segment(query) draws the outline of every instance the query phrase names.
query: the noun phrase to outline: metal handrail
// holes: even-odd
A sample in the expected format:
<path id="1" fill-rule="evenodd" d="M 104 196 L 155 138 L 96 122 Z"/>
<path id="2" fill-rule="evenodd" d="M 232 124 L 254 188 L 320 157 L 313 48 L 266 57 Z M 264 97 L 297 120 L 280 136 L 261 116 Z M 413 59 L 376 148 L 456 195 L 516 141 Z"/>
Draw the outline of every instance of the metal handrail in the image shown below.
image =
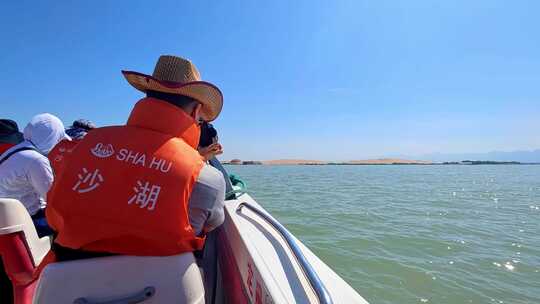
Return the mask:
<path id="1" fill-rule="evenodd" d="M 294 239 L 292 234 L 280 223 L 257 208 L 243 201 L 235 210 L 239 213 L 244 206 L 262 218 L 278 231 L 286 242 L 298 261 L 304 273 L 308 279 L 321 304 L 332 304 L 333 302 L 328 291 L 311 265 L 302 252 L 296 241 Z"/>

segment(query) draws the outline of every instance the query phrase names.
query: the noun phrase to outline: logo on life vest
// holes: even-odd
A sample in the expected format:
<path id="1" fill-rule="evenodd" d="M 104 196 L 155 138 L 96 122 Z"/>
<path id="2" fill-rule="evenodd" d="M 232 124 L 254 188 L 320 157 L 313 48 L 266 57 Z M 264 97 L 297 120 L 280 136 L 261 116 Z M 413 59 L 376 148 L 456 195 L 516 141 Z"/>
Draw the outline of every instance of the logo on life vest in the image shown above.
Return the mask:
<path id="1" fill-rule="evenodd" d="M 104 182 L 104 178 L 100 173 L 98 168 L 90 172 L 87 168 L 82 168 L 82 172 L 77 175 L 78 179 L 77 183 L 71 189 L 79 193 L 84 193 L 92 191 L 98 187 Z"/>
<path id="2" fill-rule="evenodd" d="M 161 190 L 161 186 L 157 185 L 152 185 L 151 186 L 149 182 L 145 182 L 138 180 L 136 187 L 133 187 L 134 193 L 132 197 L 128 201 L 128 205 L 134 203 L 139 206 L 139 208 L 147 208 L 147 210 L 151 211 L 155 209 L 158 198 Z"/>
<path id="3" fill-rule="evenodd" d="M 115 152 L 113 146 L 110 144 L 106 144 L 98 143 L 92 150 L 91 148 L 91 153 L 95 156 L 101 158 L 106 158 L 112 156 L 114 153 Z"/>
<path id="4" fill-rule="evenodd" d="M 147 158 L 146 154 L 122 148 L 117 152 L 115 159 L 136 166 L 158 170 L 164 173 L 169 172 L 172 166 L 172 162 L 153 156 L 150 160 L 150 157 Z"/>

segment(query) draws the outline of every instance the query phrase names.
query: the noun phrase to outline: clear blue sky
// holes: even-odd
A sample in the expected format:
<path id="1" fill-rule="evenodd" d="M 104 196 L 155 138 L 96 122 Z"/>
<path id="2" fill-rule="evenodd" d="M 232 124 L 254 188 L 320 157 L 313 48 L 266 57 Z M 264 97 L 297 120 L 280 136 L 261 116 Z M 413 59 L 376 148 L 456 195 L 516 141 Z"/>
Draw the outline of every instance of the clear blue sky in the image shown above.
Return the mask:
<path id="1" fill-rule="evenodd" d="M 14 119 L 23 127 L 32 115 L 42 112 L 56 113 L 66 124 L 77 118 L 88 118 L 100 125 L 124 124 L 132 106 L 142 95 L 128 85 L 120 73 L 121 68 L 150 73 L 159 54 L 174 54 L 190 58 L 198 66 L 203 78 L 220 86 L 225 96 L 224 109 L 216 124 L 226 152 L 223 158 L 261 159 L 296 158 L 343 160 L 392 155 L 416 155 L 434 152 L 476 152 L 540 148 L 540 1 L 188 1 L 12 1 L 0 3 L 0 58 L 1 78 L 0 115 Z"/>

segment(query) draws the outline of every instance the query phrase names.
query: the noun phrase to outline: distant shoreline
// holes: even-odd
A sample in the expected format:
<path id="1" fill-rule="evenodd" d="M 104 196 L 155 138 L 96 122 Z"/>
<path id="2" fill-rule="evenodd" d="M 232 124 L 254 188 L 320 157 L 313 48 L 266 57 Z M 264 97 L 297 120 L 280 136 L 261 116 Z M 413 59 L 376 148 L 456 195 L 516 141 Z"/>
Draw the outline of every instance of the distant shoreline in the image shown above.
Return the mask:
<path id="1" fill-rule="evenodd" d="M 254 161 L 252 160 L 244 161 L 237 159 L 223 162 L 223 164 L 232 165 L 275 165 L 279 166 L 288 165 L 322 166 L 331 165 L 423 165 L 421 166 L 430 165 L 540 165 L 540 163 L 528 163 L 513 161 L 502 161 L 480 160 L 465 160 L 458 162 L 434 162 L 418 160 L 390 159 L 380 159 L 356 160 L 341 162 L 324 161 L 314 160 L 305 160 L 287 159 L 263 161 Z"/>
<path id="2" fill-rule="evenodd" d="M 233 164 L 226 162 L 222 165 L 239 166 L 299 166 L 447 166 L 451 165 L 458 166 L 470 166 L 493 165 L 540 165 L 540 163 L 510 163 L 499 164 L 501 163 L 493 164 L 446 164 L 440 163 L 418 164 L 403 164 L 399 163 L 393 164 L 362 164 L 340 163 L 311 164 L 308 163 L 306 164 L 301 163 L 297 164 Z"/>

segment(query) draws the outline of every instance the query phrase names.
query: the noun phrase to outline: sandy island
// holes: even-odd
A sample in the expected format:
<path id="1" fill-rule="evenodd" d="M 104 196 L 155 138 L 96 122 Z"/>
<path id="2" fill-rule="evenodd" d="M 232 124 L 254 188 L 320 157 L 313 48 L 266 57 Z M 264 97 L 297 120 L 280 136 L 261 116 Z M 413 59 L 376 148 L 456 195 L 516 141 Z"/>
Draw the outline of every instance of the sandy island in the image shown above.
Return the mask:
<path id="1" fill-rule="evenodd" d="M 333 164 L 348 165 L 346 164 L 355 165 L 381 165 L 404 164 L 433 164 L 429 161 L 417 160 L 411 160 L 391 158 L 382 158 L 380 159 L 354 160 L 346 161 L 326 161 L 316 160 L 294 159 L 280 159 L 276 160 L 256 161 L 243 161 L 236 159 L 224 163 L 233 164 L 251 164 L 274 165 L 324 165 Z"/>

